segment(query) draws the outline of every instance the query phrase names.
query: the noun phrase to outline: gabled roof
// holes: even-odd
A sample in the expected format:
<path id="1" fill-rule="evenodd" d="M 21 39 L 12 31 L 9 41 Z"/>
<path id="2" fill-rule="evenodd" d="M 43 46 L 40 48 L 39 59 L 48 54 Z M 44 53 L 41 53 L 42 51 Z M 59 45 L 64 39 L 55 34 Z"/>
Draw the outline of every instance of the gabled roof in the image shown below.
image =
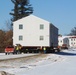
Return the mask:
<path id="1" fill-rule="evenodd" d="M 68 38 L 76 38 L 76 36 L 71 36 Z"/>
<path id="2" fill-rule="evenodd" d="M 34 15 L 30 15 L 25 17 L 24 17 L 18 20 L 13 22 L 13 23 L 17 22 L 21 20 L 21 21 L 29 18 L 34 19 L 38 19 L 48 23 L 49 25 L 53 26 L 58 29 L 57 27 L 48 21 L 41 18 Z"/>
<path id="3" fill-rule="evenodd" d="M 50 23 L 50 22 L 41 18 L 34 15 L 31 15 L 27 16 L 17 20 L 17 21 L 14 21 L 13 23 L 26 18 L 31 18 L 29 17 L 38 18 L 39 19 L 47 22 Z"/>
<path id="4" fill-rule="evenodd" d="M 59 36 L 59 39 L 70 38 L 76 38 L 76 36 Z"/>

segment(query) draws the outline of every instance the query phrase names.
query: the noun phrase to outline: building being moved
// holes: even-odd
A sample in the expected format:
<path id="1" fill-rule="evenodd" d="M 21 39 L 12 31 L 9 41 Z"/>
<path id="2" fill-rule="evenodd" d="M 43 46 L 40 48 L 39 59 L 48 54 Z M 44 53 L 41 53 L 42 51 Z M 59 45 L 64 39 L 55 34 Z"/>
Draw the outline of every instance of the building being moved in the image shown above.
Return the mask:
<path id="1" fill-rule="evenodd" d="M 45 20 L 33 15 L 29 15 L 31 16 L 28 16 L 13 22 L 13 45 L 19 44 L 26 47 L 44 47 L 45 46 L 46 47 L 50 47 L 51 45 L 58 46 L 58 28 L 56 27 L 51 23 Z"/>

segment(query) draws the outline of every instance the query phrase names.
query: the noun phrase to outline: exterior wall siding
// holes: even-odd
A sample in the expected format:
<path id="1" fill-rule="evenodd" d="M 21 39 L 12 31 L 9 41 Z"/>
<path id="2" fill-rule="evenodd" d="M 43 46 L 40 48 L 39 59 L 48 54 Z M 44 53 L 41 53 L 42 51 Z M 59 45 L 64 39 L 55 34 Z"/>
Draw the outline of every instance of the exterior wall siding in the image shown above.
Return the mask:
<path id="1" fill-rule="evenodd" d="M 53 43 L 54 46 L 58 46 L 58 28 L 57 28 L 52 24 L 50 24 L 50 47 Z"/>

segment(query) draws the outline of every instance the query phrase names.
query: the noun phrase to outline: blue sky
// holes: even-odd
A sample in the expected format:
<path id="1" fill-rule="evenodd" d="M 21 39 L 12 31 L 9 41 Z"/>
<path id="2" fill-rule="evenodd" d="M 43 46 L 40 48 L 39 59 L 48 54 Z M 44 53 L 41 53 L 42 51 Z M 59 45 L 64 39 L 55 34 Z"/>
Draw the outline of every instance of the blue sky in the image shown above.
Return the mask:
<path id="1" fill-rule="evenodd" d="M 55 26 L 59 28 L 59 33 L 63 35 L 70 33 L 71 29 L 75 27 L 76 25 L 76 0 L 30 0 L 30 5 L 31 3 L 34 10 L 33 14 L 50 22 L 54 24 Z M 0 0 L 0 29 L 4 28 L 5 24 L 6 21 L 9 20 L 12 16 L 9 15 L 9 14 L 14 7 L 13 2 L 12 4 L 11 0 Z"/>

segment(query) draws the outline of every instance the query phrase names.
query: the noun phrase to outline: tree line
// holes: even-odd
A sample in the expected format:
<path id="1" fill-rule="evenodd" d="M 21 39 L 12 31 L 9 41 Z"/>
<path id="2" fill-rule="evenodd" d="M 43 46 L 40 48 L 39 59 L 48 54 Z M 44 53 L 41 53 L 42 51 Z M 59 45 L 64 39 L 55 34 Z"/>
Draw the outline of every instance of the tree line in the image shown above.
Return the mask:
<path id="1" fill-rule="evenodd" d="M 6 31 L 0 30 L 0 52 L 4 52 L 5 47 L 11 45 L 13 45 L 13 39 L 12 41 L 13 31 L 12 30 Z"/>

